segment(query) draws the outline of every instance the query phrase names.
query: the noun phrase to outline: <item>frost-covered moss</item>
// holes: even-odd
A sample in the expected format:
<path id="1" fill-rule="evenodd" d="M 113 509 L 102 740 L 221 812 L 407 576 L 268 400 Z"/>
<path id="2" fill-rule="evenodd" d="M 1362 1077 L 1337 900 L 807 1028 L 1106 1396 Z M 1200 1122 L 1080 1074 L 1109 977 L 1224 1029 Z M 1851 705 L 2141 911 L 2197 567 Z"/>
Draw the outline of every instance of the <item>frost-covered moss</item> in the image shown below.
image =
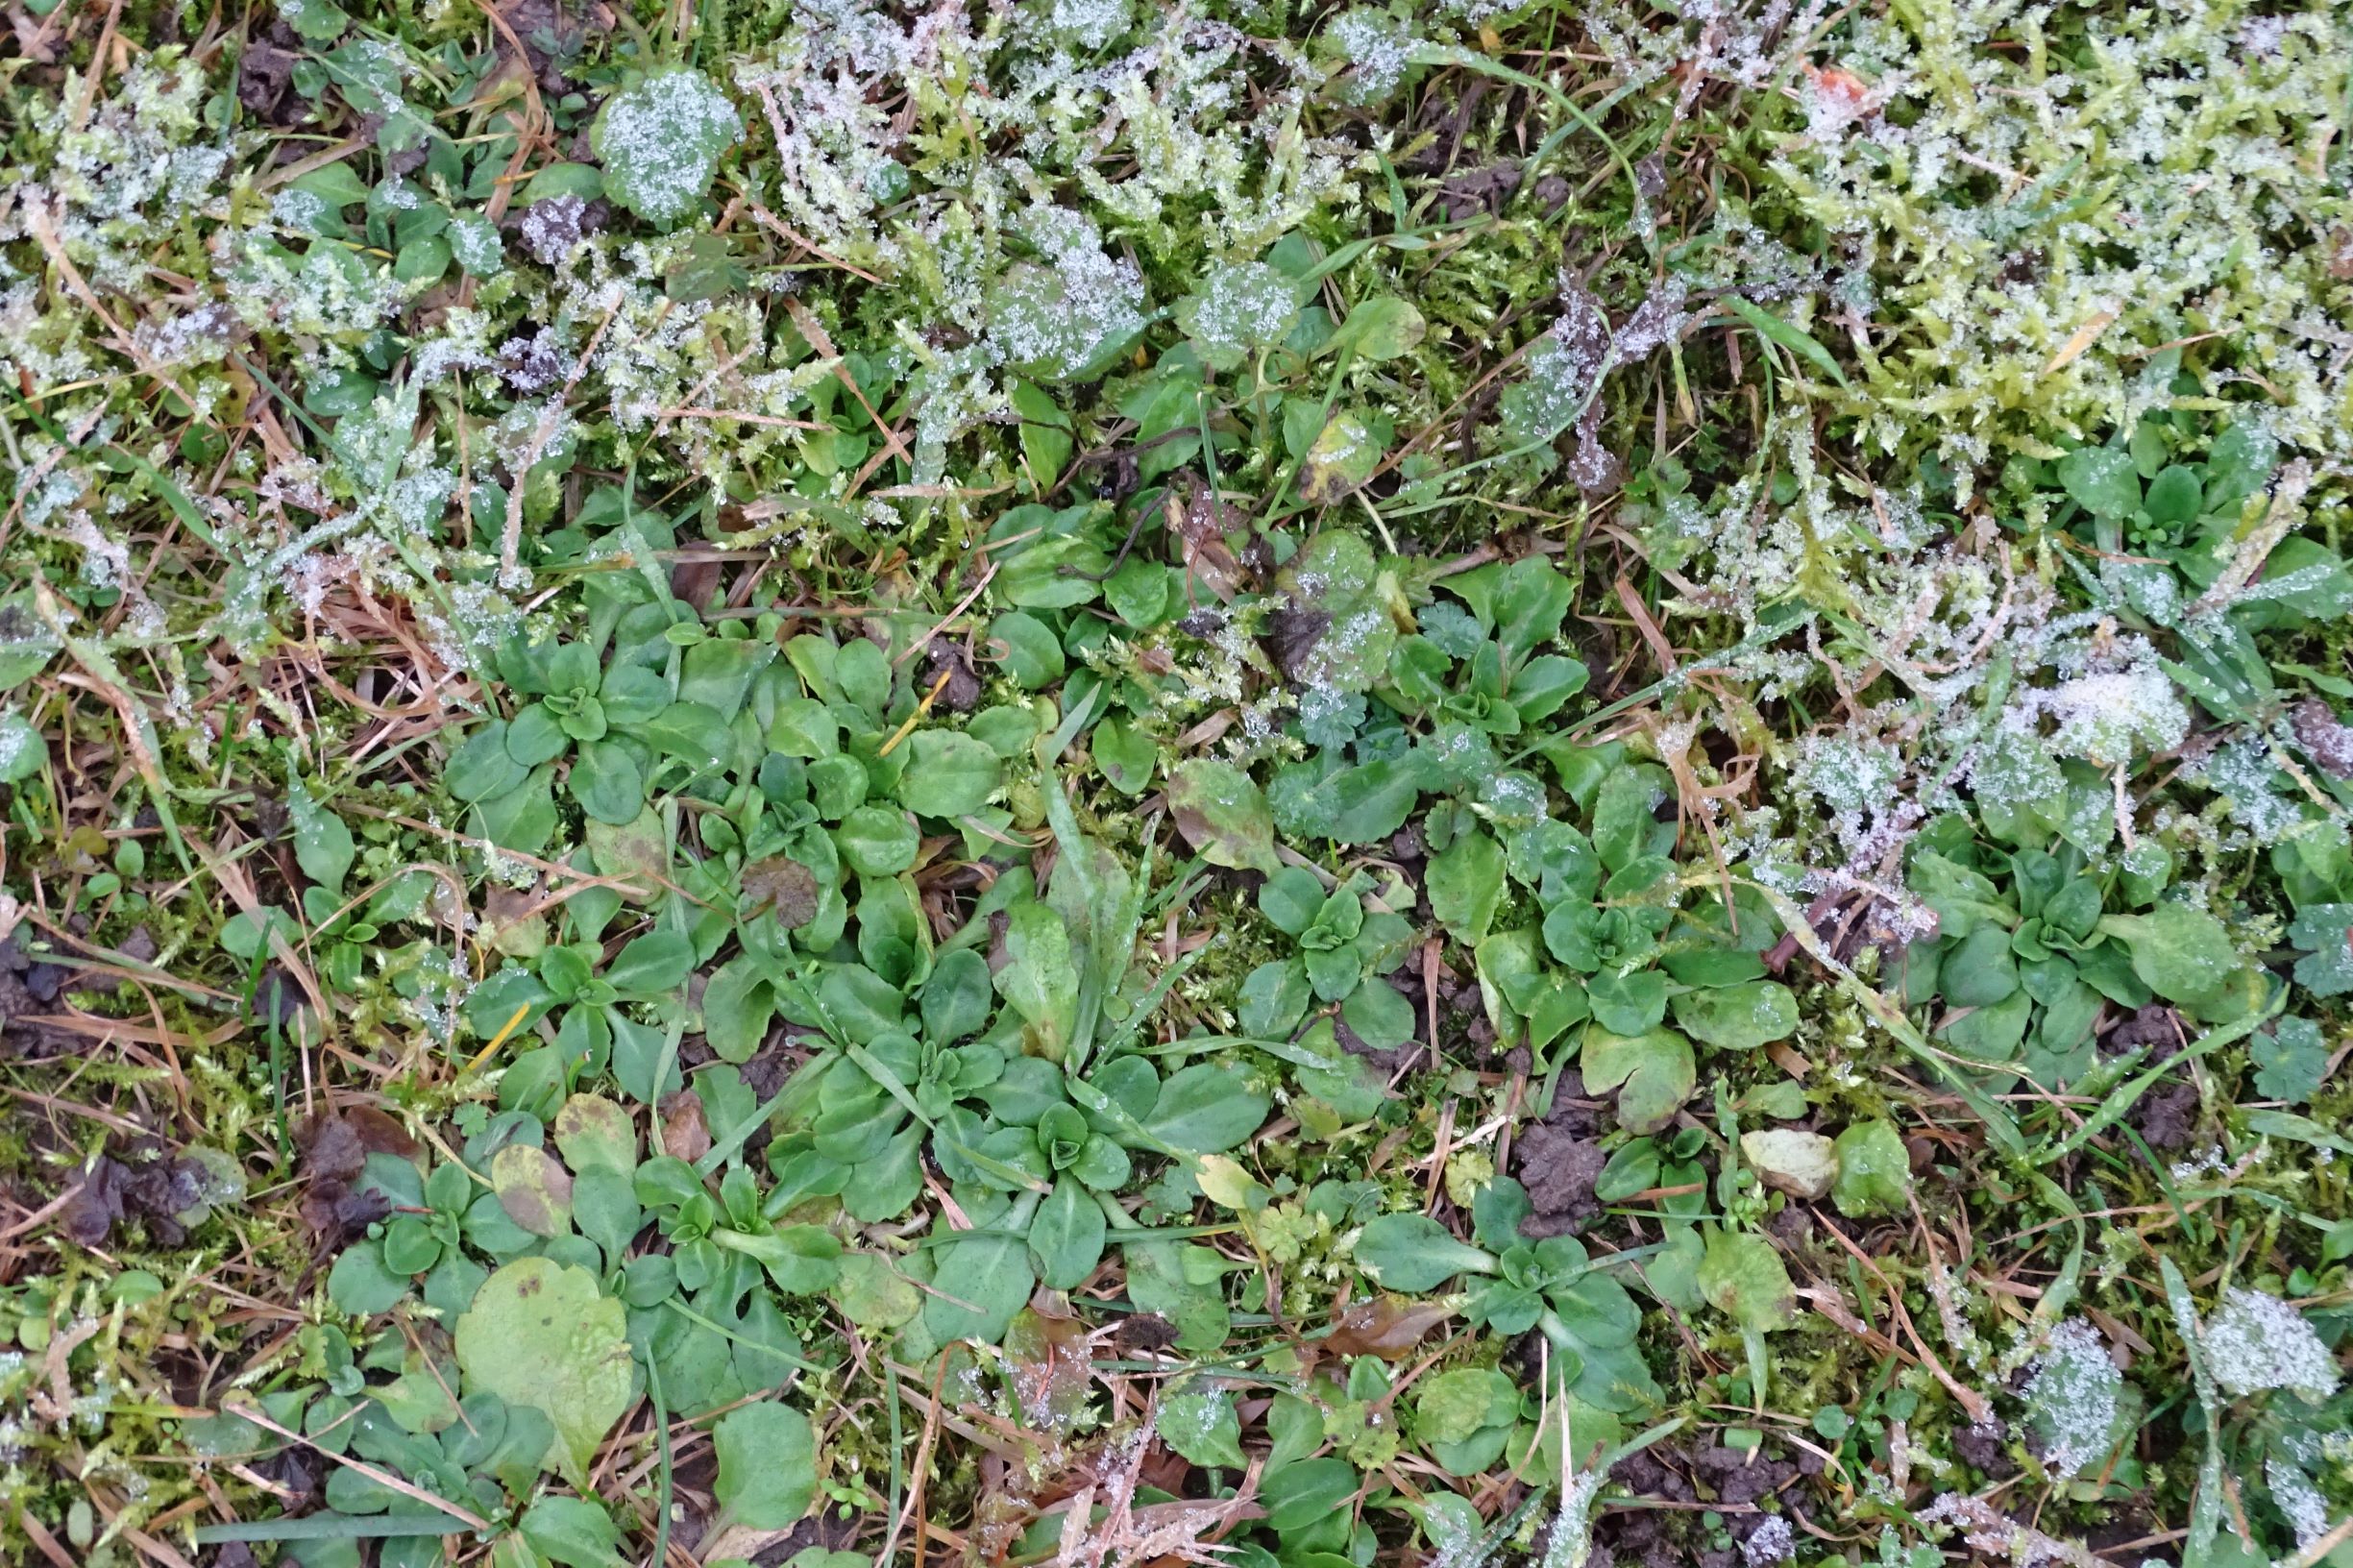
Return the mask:
<path id="1" fill-rule="evenodd" d="M 2215 384 L 2256 405 L 2285 440 L 2341 457 L 2352 450 L 2353 388 L 2342 345 L 2353 315 L 2353 286 L 2340 261 L 2348 204 L 2323 146 L 2353 60 L 2342 12 L 2317 3 L 2277 12 L 2232 0 L 2130 7 L 2113 14 L 1999 0 L 1933 0 L 1856 16 L 1810 77 L 1811 124 L 1789 139 L 1775 166 L 1798 212 L 1828 233 L 1839 252 L 1837 330 L 1870 372 L 1871 399 L 1855 405 L 1867 443 L 1885 452 L 1929 443 L 1962 472 L 2118 427 L 2170 397 L 2162 348 L 2188 344 L 2218 369 Z"/>

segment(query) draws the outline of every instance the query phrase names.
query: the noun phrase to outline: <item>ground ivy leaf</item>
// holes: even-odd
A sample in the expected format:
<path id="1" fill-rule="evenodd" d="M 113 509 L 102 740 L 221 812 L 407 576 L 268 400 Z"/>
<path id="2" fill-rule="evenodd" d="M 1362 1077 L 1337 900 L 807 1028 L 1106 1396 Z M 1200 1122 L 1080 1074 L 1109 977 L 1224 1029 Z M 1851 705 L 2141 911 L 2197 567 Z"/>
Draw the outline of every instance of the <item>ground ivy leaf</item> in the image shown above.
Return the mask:
<path id="1" fill-rule="evenodd" d="M 581 1486 L 598 1445 L 631 1403 L 633 1371 L 623 1303 L 601 1293 L 593 1273 L 540 1258 L 525 1258 L 502 1266 L 486 1280 L 454 1329 L 455 1354 L 469 1392 L 484 1391 L 544 1412 L 556 1435 L 541 1462 Z"/>
<path id="2" fill-rule="evenodd" d="M 694 210 L 712 182 L 719 157 L 744 135 L 742 120 L 728 99 L 699 70 L 673 68 L 655 72 L 606 100 L 591 128 L 591 146 L 603 166 L 603 189 L 608 198 L 659 227 L 670 228 Z"/>
<path id="3" fill-rule="evenodd" d="M 1654 1029 L 1639 1035 L 1618 1035 L 1597 1026 L 1586 1029 L 1579 1064 L 1588 1090 L 1619 1090 L 1617 1119 L 1628 1131 L 1639 1134 L 1654 1132 L 1666 1125 L 1696 1086 L 1696 1062 L 1689 1041 L 1670 1029 Z"/>
<path id="4" fill-rule="evenodd" d="M 1231 1395 L 1189 1382 L 1162 1399 L 1155 1412 L 1154 1432 L 1168 1448 L 1193 1464 L 1241 1470 L 1248 1462 L 1239 1446 L 1240 1426 Z"/>
<path id="5" fill-rule="evenodd" d="M 713 1491 L 723 1522 L 765 1531 L 787 1529 L 806 1513 L 816 1491 L 816 1446 L 810 1423 L 800 1411 L 781 1403 L 764 1402 L 741 1408 L 721 1418 L 711 1433 L 719 1466 Z"/>
<path id="6" fill-rule="evenodd" d="M 1274 873 L 1280 867 L 1273 850 L 1273 821 L 1264 795 L 1249 776 L 1232 764 L 1195 756 L 1179 765 L 1170 776 L 1166 792 L 1177 827 L 1190 845 L 1213 865 Z"/>
<path id="7" fill-rule="evenodd" d="M 1708 1237 L 1697 1272 L 1697 1285 L 1708 1303 L 1731 1317 L 1747 1331 L 1770 1332 L 1790 1326 L 1797 1299 L 1785 1266 L 1772 1243 L 1751 1233 L 1717 1230 Z"/>

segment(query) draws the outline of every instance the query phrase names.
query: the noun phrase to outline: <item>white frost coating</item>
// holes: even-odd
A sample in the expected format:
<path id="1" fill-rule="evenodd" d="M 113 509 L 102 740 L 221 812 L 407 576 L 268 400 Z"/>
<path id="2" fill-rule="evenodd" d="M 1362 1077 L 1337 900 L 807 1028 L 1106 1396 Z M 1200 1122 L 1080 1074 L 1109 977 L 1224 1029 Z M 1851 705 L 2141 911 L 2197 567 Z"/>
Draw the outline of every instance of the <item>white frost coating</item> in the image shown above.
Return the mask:
<path id="1" fill-rule="evenodd" d="M 1523 0 L 1441 0 L 1441 9 L 1470 23 L 1477 24 L 1490 20 L 1515 9 Z"/>
<path id="2" fill-rule="evenodd" d="M 1049 24 L 1055 33 L 1089 50 L 1100 49 L 1126 31 L 1130 23 L 1128 0 L 1052 0 Z"/>
<path id="3" fill-rule="evenodd" d="M 274 222 L 283 227 L 307 232 L 314 232 L 336 215 L 325 198 L 312 191 L 290 187 L 277 192 L 271 198 L 271 217 Z"/>
<path id="4" fill-rule="evenodd" d="M 1577 1471 L 1564 1487 L 1560 1507 L 1539 1568 L 1583 1568 L 1592 1556 L 1591 1510 L 1607 1477 L 1606 1470 Z M 1565 1428 L 1565 1413 L 1560 1418 Z"/>
<path id="5" fill-rule="evenodd" d="M 2300 1468 L 2276 1457 L 2267 1458 L 2265 1477 L 2272 1500 L 2294 1531 L 2299 1547 L 2308 1546 L 2328 1531 L 2329 1526 L 2326 1501 L 2313 1482 Z"/>
<path id="6" fill-rule="evenodd" d="M 2060 754 L 2080 756 L 2105 768 L 2128 761 L 2137 750 L 2164 750 L 2179 745 L 2189 731 L 2190 716 L 2170 679 L 2153 662 L 2117 671 L 2088 673 L 2062 683 L 2041 698 L 2042 707 L 2059 722 L 2048 742 Z"/>
<path id="7" fill-rule="evenodd" d="M 1178 309 L 1179 323 L 1202 350 L 1206 360 L 1224 369 L 1238 365 L 1250 351 L 1283 340 L 1299 317 L 1294 285 L 1283 273 L 1262 261 L 1214 264 Z"/>
<path id="8" fill-rule="evenodd" d="M 2262 845 L 2275 844 L 2294 830 L 2302 820 L 2302 802 L 2286 789 L 2287 779 L 2274 765 L 2269 745 L 2262 737 L 2249 737 L 2218 746 L 2194 775 L 2226 802 L 2229 815 Z"/>
<path id="9" fill-rule="evenodd" d="M 676 70 L 656 74 L 609 100 L 593 129 L 594 145 L 605 167 L 608 192 L 650 222 L 667 226 L 688 215 L 708 187 L 719 152 L 741 137 L 744 126 L 729 99 L 698 71 Z"/>
<path id="10" fill-rule="evenodd" d="M 39 732 L 20 713 L 0 711 L 0 780 L 14 777 L 13 771 L 34 746 L 43 745 Z"/>
<path id="11" fill-rule="evenodd" d="M 1336 62 L 1349 71 L 1340 95 L 1348 102 L 1362 105 L 1381 103 L 1394 93 L 1410 67 L 1412 51 L 1420 41 L 1408 27 L 1386 12 L 1361 7 L 1339 15 L 1327 25 L 1323 36 L 1336 53 Z"/>
<path id="12" fill-rule="evenodd" d="M 2056 1327 L 2024 1392 L 2030 1418 L 2046 1445 L 2045 1461 L 2056 1474 L 2074 1475 L 2102 1460 L 2111 1449 L 2122 1380 L 2098 1331 L 2082 1319 L 2071 1319 Z"/>
<path id="13" fill-rule="evenodd" d="M 1749 1568 L 1766 1568 L 1795 1556 L 1793 1530 L 1786 1518 L 1777 1515 L 1765 1520 L 1742 1545 L 1743 1557 Z"/>
<path id="14" fill-rule="evenodd" d="M 1516 442 L 1550 439 L 1575 423 L 1587 406 L 1609 361 L 1609 327 L 1588 295 L 1575 291 L 1566 297 L 1564 314 L 1525 355 L 1526 379 L 1505 394 L 1502 404 L 1509 438 Z"/>
<path id="15" fill-rule="evenodd" d="M 2226 1291 L 2221 1305 L 2208 1319 L 2202 1335 L 2204 1352 L 2212 1374 L 2224 1390 L 2237 1397 L 2272 1389 L 2288 1389 L 2316 1404 L 2334 1391 L 2341 1379 L 2333 1357 L 2297 1310 L 2276 1296 L 2234 1286 Z"/>
<path id="16" fill-rule="evenodd" d="M 1036 366 L 1044 376 L 1074 376 L 1106 347 L 1143 327 L 1144 284 L 1134 261 L 1105 256 L 1093 223 L 1065 208 L 1047 208 L 1032 211 L 1025 226 L 1051 265 L 1023 264 L 1013 269 L 993 302 L 991 338 L 1008 363 Z"/>

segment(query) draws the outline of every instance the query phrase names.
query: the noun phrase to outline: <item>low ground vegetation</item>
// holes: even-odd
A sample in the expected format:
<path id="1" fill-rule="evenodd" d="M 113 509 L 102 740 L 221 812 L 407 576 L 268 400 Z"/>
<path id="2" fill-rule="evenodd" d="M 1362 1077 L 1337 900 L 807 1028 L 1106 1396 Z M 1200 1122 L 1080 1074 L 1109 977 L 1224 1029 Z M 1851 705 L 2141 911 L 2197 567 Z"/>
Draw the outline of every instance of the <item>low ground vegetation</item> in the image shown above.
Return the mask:
<path id="1" fill-rule="evenodd" d="M 2353 993 L 2353 580 L 2343 560 L 2353 425 L 2352 35 L 2342 9 L 2292 0 L 1524 3 L 285 0 L 231 8 L 11 0 L 0 86 L 0 1557 L 86 1565 L 1152 1564 L 2132 1565 L 2353 1565 L 2348 996 Z"/>

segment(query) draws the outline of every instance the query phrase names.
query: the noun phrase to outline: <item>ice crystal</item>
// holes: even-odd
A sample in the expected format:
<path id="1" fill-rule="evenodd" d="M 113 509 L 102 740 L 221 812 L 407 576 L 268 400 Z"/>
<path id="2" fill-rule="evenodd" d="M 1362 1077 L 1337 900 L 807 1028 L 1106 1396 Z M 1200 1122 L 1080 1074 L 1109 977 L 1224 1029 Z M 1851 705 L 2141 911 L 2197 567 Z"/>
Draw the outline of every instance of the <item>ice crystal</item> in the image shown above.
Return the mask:
<path id="1" fill-rule="evenodd" d="M 1298 319 L 1297 284 L 1275 268 L 1258 260 L 1213 264 L 1176 311 L 1179 323 L 1200 351 L 1204 361 L 1224 370 L 1238 366 L 1251 351 L 1282 341 Z"/>
<path id="2" fill-rule="evenodd" d="M 608 195 L 650 222 L 667 227 L 692 212 L 711 182 L 719 154 L 744 135 L 743 122 L 731 102 L 701 73 L 689 69 L 665 69 L 607 100 L 594 127 L 595 147 L 604 166 L 604 187 Z"/>
<path id="3" fill-rule="evenodd" d="M 1143 326 L 1144 284 L 1134 262 L 1105 255 L 1094 224 L 1066 208 L 1045 208 L 1030 214 L 1030 226 L 1045 260 L 1016 265 L 999 285 L 993 302 L 991 337 L 1005 361 L 1053 380 L 1076 376 L 1108 348 L 1134 334 Z"/>
<path id="4" fill-rule="evenodd" d="M 2311 1479 L 2296 1465 L 2275 1456 L 2266 1458 L 2265 1476 L 2271 1499 L 2288 1520 L 2300 1547 L 2308 1547 L 2330 1530 L 2327 1501 Z"/>
<path id="5" fill-rule="evenodd" d="M 1337 94 L 1347 103 L 1370 106 L 1387 100 L 1402 84 L 1412 63 L 1412 52 L 1419 40 L 1409 27 L 1386 11 L 1360 6 L 1341 13 L 1326 25 L 1322 38 L 1341 72 Z"/>
<path id="6" fill-rule="evenodd" d="M 584 235 L 583 222 L 587 205 L 585 199 L 575 193 L 560 193 L 531 204 L 525 211 L 519 229 L 525 247 L 534 259 L 547 266 L 562 265 Z"/>
<path id="7" fill-rule="evenodd" d="M 1538 1568 L 1584 1568 L 1593 1556 L 1591 1511 L 1607 1478 L 1606 1470 L 1581 1470 L 1568 1477 L 1551 1528 L 1549 1540 Z M 1567 1444 L 1565 1409 L 1558 1417 L 1564 1429 L 1562 1442 L 1564 1452 Z"/>
<path id="8" fill-rule="evenodd" d="M 2196 771 L 2195 776 L 2222 799 L 2231 819 L 2244 828 L 2257 845 L 2271 845 L 2289 835 L 2301 821 L 2301 805 L 2274 762 L 2269 746 L 2262 737 L 2247 737 L 2218 745 Z"/>
<path id="9" fill-rule="evenodd" d="M 739 64 L 735 80 L 760 101 L 777 154 L 777 199 L 791 221 L 806 228 L 820 244 L 850 252 L 864 261 L 886 261 L 898 254 L 875 235 L 870 216 L 907 183 L 895 155 L 899 136 L 872 90 L 886 78 L 939 66 L 942 32 L 926 22 L 907 31 L 876 11 L 836 2 L 796 9 L 795 19 L 767 58 Z"/>
<path id="10" fill-rule="evenodd" d="M 2324 278 L 2325 257 L 2286 214 L 2337 200 L 2320 165 L 2297 155 L 2341 96 L 2341 35 L 2323 6 L 2261 16 L 2250 0 L 2194 0 L 2094 21 L 2083 47 L 2043 54 L 2022 74 L 2008 46 L 2051 25 L 2047 12 L 2024 0 L 1965 0 L 1933 13 L 1896 10 L 1854 19 L 1830 57 L 1811 63 L 1802 92 L 1814 133 L 1792 140 L 1775 169 L 1804 211 L 1832 234 L 1850 272 L 1882 282 L 1873 351 L 1901 396 L 1953 409 L 1938 442 L 1967 481 L 1975 465 L 2064 431 L 2123 427 L 2169 396 L 2169 375 L 2147 376 L 2149 355 L 2193 318 L 2233 339 L 2240 363 L 2263 366 L 2265 403 L 2290 440 L 2342 456 L 2353 445 L 2342 412 L 2348 368 L 2320 333 L 2344 328 L 2301 306 L 2341 295 Z M 2099 203 L 2072 202 L 2067 187 L 2087 158 L 2114 183 Z M 1881 418 L 1864 429 L 1875 442 L 1896 436 L 1901 421 Z"/>
<path id="11" fill-rule="evenodd" d="M 2034 705 L 2057 720 L 2057 727 L 2048 739 L 2054 752 L 2082 757 L 2099 766 L 2110 767 L 2129 761 L 2139 752 L 2168 749 L 2180 744 L 2189 729 L 2190 714 L 2169 677 L 2150 662 L 2117 669 L 2085 673 L 2034 698 Z"/>
<path id="12" fill-rule="evenodd" d="M 2058 1475 L 2074 1475 L 2100 1462 L 2113 1448 L 2122 1379 L 2099 1332 L 2083 1319 L 2069 1319 L 2052 1330 L 2044 1355 L 2037 1362 L 2023 1395 L 2031 1424 L 2047 1465 Z"/>
<path id="13" fill-rule="evenodd" d="M 2290 1304 L 2268 1293 L 2234 1286 L 2225 1291 L 2222 1303 L 2207 1320 L 2202 1333 L 2203 1351 L 2214 1380 L 2225 1390 L 2238 1398 L 2271 1389 L 2287 1389 L 2316 1403 L 2334 1392 L 2341 1379 L 2334 1358 L 2299 1311 Z"/>
<path id="14" fill-rule="evenodd" d="M 207 87 L 206 76 L 173 48 L 160 50 L 110 82 L 110 90 L 84 117 L 85 84 L 77 72 L 43 93 L 33 107 L 35 145 L 42 150 L 46 185 L 19 185 L 14 210 L 0 212 L 0 239 L 15 239 L 45 226 L 66 257 L 97 286 L 135 292 L 159 240 L 180 229 L 208 199 L 228 162 L 227 148 L 208 144 L 200 115 Z"/>
<path id="15" fill-rule="evenodd" d="M 1524 380 L 1507 391 L 1501 403 L 1507 439 L 1516 443 L 1551 440 L 1579 420 L 1595 401 L 1599 380 L 1612 361 L 1611 332 L 1597 302 L 1581 289 L 1566 295 L 1562 316 L 1526 353 Z"/>
<path id="16" fill-rule="evenodd" d="M 1742 1544 L 1743 1561 L 1751 1568 L 1767 1568 L 1794 1557 L 1796 1553 L 1793 1530 L 1787 1519 L 1779 1515 L 1774 1515 L 1762 1521 Z"/>
<path id="17" fill-rule="evenodd" d="M 1131 17 L 1129 0 L 1048 0 L 1048 25 L 1055 36 L 1086 50 L 1100 50 L 1128 29 Z"/>

